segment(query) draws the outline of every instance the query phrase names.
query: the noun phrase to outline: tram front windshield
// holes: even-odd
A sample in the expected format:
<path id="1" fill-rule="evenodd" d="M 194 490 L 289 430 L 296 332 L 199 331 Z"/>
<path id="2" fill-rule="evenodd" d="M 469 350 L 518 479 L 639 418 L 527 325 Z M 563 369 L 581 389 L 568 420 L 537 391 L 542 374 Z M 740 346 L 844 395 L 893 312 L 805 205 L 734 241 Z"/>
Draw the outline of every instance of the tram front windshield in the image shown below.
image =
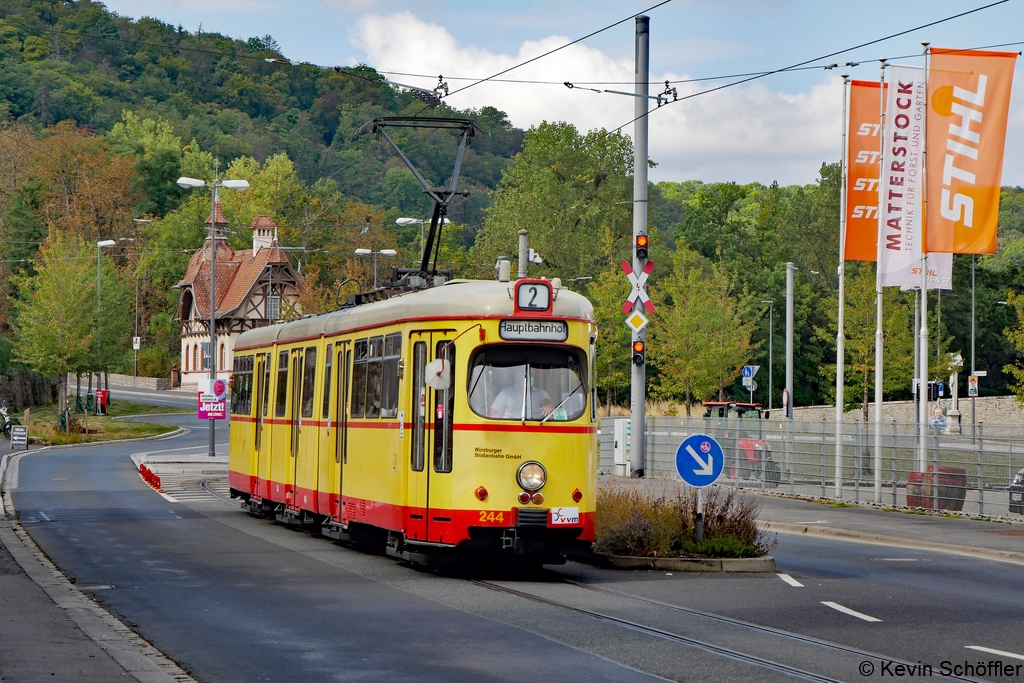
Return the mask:
<path id="1" fill-rule="evenodd" d="M 581 350 L 568 347 L 555 347 L 508 344 L 485 347 L 477 351 L 471 360 L 468 389 L 470 406 L 474 413 L 486 418 L 495 419 L 570 421 L 578 419 L 586 411 L 586 360 Z"/>

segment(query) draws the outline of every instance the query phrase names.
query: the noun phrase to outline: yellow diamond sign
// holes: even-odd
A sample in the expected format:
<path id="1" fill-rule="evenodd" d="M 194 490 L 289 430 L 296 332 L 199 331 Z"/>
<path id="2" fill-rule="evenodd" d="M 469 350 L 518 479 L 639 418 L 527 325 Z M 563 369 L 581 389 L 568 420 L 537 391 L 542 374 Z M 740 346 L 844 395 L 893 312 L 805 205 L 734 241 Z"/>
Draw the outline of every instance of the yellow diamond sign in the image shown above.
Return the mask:
<path id="1" fill-rule="evenodd" d="M 648 318 L 639 311 L 634 311 L 628 315 L 625 320 L 626 324 L 633 330 L 638 333 L 643 330 L 648 323 Z"/>

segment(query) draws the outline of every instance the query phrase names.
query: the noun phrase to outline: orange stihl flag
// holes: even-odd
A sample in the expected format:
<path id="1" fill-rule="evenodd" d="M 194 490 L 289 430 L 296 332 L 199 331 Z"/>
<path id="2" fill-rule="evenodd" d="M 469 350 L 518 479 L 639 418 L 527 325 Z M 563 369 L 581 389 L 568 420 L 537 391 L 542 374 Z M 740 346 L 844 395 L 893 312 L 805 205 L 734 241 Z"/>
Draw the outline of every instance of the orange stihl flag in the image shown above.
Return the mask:
<path id="1" fill-rule="evenodd" d="M 854 80 L 850 82 L 849 103 L 849 116 L 847 142 L 847 165 L 846 238 L 844 248 L 844 260 L 877 261 L 879 171 L 880 167 L 880 154 L 881 102 L 879 82 Z"/>
<path id="2" fill-rule="evenodd" d="M 1008 112 L 1016 53 L 932 48 L 928 77 L 927 148 L 927 251 L 977 254 L 995 253 L 1000 190 Z"/>

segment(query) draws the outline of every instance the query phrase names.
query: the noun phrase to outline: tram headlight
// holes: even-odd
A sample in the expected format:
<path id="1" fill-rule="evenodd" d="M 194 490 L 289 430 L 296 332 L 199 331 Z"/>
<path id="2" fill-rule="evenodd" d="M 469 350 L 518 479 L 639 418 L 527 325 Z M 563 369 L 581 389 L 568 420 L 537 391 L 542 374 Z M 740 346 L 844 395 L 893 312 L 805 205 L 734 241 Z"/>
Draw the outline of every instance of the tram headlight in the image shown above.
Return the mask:
<path id="1" fill-rule="evenodd" d="M 545 485 L 546 481 L 546 472 L 543 466 L 539 463 L 534 461 L 524 463 L 518 470 L 517 475 L 517 481 L 522 488 L 528 491 L 537 491 Z"/>

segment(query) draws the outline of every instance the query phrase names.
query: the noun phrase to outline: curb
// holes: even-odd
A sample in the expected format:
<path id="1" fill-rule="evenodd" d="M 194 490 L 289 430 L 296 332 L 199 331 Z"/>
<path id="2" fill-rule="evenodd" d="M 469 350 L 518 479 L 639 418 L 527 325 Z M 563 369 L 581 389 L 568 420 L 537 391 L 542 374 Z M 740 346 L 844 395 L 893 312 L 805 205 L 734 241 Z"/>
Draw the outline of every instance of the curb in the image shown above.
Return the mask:
<path id="1" fill-rule="evenodd" d="M 16 457 L 48 451 L 126 443 L 146 441 L 158 441 L 173 438 L 191 432 L 188 428 L 180 427 L 172 431 L 161 435 L 146 437 L 139 437 L 128 439 L 89 442 L 81 444 L 67 444 L 47 446 L 36 449 L 7 453 L 0 457 L 0 493 L 6 492 L 6 473 L 8 464 L 12 457 Z"/>
<path id="2" fill-rule="evenodd" d="M 789 534 L 813 536 L 855 542 L 884 545 L 914 549 L 919 549 L 1017 564 L 1024 564 L 1024 553 L 997 550 L 967 546 L 951 546 L 933 542 L 901 538 L 834 528 L 830 529 L 799 524 L 779 522 L 758 522 L 759 527 L 763 530 Z"/>
<path id="3" fill-rule="evenodd" d="M 607 568 L 620 569 L 650 569 L 691 573 L 774 573 L 776 570 L 774 558 L 770 556 L 751 558 L 657 558 L 613 555 L 591 552 L 574 552 L 567 554 L 567 558 L 584 563 Z"/>

